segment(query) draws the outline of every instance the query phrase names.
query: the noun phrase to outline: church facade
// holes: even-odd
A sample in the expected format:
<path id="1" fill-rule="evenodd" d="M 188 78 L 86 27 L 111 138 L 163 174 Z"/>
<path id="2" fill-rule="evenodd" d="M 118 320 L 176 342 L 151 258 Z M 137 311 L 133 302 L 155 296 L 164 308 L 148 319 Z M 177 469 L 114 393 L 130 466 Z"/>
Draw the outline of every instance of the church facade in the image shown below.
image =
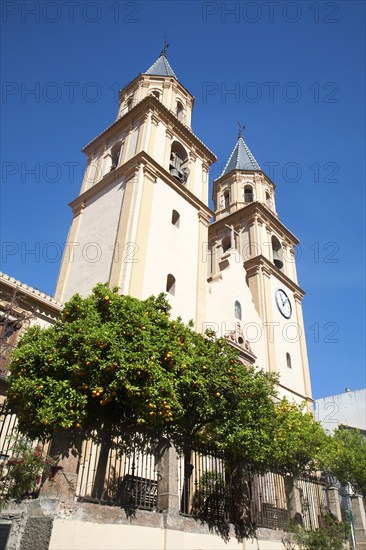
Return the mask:
<path id="1" fill-rule="evenodd" d="M 165 48 L 155 63 L 121 90 L 117 119 L 83 149 L 87 157 L 87 165 L 79 196 L 71 202 L 73 216 L 54 298 L 63 303 L 76 292 L 86 296 L 97 282 L 106 282 L 139 299 L 166 292 L 172 307 L 172 317 L 180 316 L 186 322 L 192 319 L 198 332 L 210 327 L 220 336 L 226 336 L 237 349 L 243 361 L 280 374 L 279 393 L 299 402 L 305 401 L 311 409 L 311 391 L 301 303 L 304 294 L 297 282 L 295 251 L 298 240 L 280 220 L 275 208 L 275 185 L 262 170 L 247 145 L 241 132 L 221 176 L 213 182 L 213 211 L 209 206 L 209 167 L 217 158 L 191 130 L 194 97 L 179 81 L 169 63 Z"/>

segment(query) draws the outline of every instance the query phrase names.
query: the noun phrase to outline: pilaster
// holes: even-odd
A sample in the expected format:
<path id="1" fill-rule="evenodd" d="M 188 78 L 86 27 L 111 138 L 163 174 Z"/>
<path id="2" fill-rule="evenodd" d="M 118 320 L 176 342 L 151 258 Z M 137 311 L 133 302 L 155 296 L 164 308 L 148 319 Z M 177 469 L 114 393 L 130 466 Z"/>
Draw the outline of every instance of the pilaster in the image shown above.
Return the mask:
<path id="1" fill-rule="evenodd" d="M 353 515 L 353 519 L 354 533 L 356 545 L 356 550 L 366 550 L 366 526 L 365 509 L 362 496 L 357 494 L 351 496 L 352 509 Z"/>
<path id="2" fill-rule="evenodd" d="M 78 230 L 81 222 L 82 213 L 85 206 L 85 202 L 81 201 L 73 208 L 73 218 L 65 246 L 64 252 L 58 277 L 54 296 L 56 300 L 62 302 L 63 300 L 67 282 L 68 275 L 73 258 L 74 251 L 73 248 L 77 241 Z"/>

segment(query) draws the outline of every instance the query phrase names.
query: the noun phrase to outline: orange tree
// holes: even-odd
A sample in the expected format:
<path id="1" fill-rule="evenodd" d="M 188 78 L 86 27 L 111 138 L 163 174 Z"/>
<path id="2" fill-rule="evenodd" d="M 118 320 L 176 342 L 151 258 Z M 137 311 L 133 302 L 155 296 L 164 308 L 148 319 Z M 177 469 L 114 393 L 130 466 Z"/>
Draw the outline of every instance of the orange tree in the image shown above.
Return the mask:
<path id="1" fill-rule="evenodd" d="M 276 377 L 253 367 L 247 367 L 240 362 L 236 352 L 223 337 L 216 340 L 213 334 L 200 335 L 180 320 L 172 320 L 169 316 L 169 305 L 163 295 L 141 301 L 131 297 L 119 295 L 118 290 L 99 283 L 87 299 L 75 294 L 65 306 L 55 325 L 45 329 L 33 326 L 24 334 L 13 354 L 10 369 L 8 398 L 11 408 L 18 413 L 20 431 L 32 438 L 45 438 L 51 436 L 54 430 L 61 428 L 69 430 L 70 435 L 83 432 L 87 435 L 107 425 L 112 435 L 122 434 L 127 444 L 138 430 L 155 442 L 164 437 L 183 449 L 194 437 L 218 446 L 234 457 L 240 457 L 257 470 L 264 470 L 274 466 L 289 471 L 310 460 L 319 445 L 318 427 L 298 411 L 293 413 L 293 432 L 289 428 L 292 417 L 286 403 L 279 406 L 274 404 Z"/>
<path id="2" fill-rule="evenodd" d="M 356 491 L 361 492 L 365 497 L 366 493 L 366 436 L 358 429 L 339 427 L 333 434 L 328 436 L 326 445 L 322 448 L 321 459 L 322 466 L 327 470 L 333 473 L 343 485 L 350 483 Z"/>

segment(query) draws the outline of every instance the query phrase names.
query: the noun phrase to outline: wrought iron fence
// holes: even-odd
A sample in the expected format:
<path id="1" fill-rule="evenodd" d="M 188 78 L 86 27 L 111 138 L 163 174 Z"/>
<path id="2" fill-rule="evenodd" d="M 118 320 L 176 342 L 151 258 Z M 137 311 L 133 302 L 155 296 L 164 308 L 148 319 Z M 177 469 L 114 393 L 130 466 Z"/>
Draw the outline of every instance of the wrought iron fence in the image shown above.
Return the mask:
<path id="1" fill-rule="evenodd" d="M 11 457 L 12 452 L 11 449 L 15 440 L 17 439 L 18 435 L 17 420 L 16 415 L 11 413 L 8 409 L 6 402 L 0 404 L 0 460 L 5 460 Z"/>
<path id="2" fill-rule="evenodd" d="M 195 450 L 188 449 L 185 453 L 178 456 L 178 491 L 180 503 L 180 513 L 184 515 L 203 516 L 213 519 L 220 520 L 230 520 L 232 500 L 231 481 L 231 473 L 226 462 L 223 454 L 208 448 L 203 449 L 195 445 Z"/>
<path id="3" fill-rule="evenodd" d="M 226 461 L 223 454 L 214 449 L 201 448 L 194 444 L 194 448 L 178 456 L 178 489 L 180 501 L 180 513 L 186 515 L 204 517 L 211 520 L 232 521 L 236 502 L 244 496 L 238 494 L 238 486 L 233 467 Z M 245 486 L 248 509 L 247 521 L 252 526 L 286 530 L 289 526 L 291 518 L 289 496 L 285 477 L 277 473 L 269 472 L 262 475 L 251 475 L 250 471 L 242 470 L 242 490 Z M 295 481 L 298 490 L 301 507 L 301 519 L 306 529 L 313 530 L 319 528 L 322 516 L 329 511 L 329 503 L 326 480 L 316 476 L 303 476 Z"/>
<path id="4" fill-rule="evenodd" d="M 302 520 L 305 528 L 312 530 L 320 528 L 322 516 L 329 511 L 329 500 L 326 481 L 319 478 L 319 477 L 307 475 L 297 479 L 297 483 L 300 494 L 301 509 Z"/>
<path id="5" fill-rule="evenodd" d="M 18 430 L 18 424 L 16 415 L 9 410 L 6 401 L 0 404 L 0 497 L 5 497 L 13 481 L 12 477 L 14 474 L 14 468 L 17 464 L 14 459 L 21 465 L 24 457 L 15 454 L 17 445 L 21 440 L 27 440 Z M 42 469 L 35 475 L 34 484 L 30 489 L 26 496 L 29 498 L 37 498 L 41 484 L 42 474 Z M 30 447 L 42 455 L 47 454 L 49 447 L 49 442 L 41 442 L 37 440 L 30 442 Z"/>
<path id="6" fill-rule="evenodd" d="M 259 527 L 265 527 L 273 529 L 286 529 L 289 522 L 289 517 L 288 504 L 284 476 L 270 472 L 263 475 L 256 475 L 251 477 L 250 482 L 250 498 L 251 522 Z"/>
<path id="7" fill-rule="evenodd" d="M 128 453 L 121 451 L 121 439 L 115 439 L 110 446 L 103 443 L 98 444 L 89 439 L 83 442 L 79 466 L 76 490 L 76 496 L 79 500 L 121 506 L 127 509 L 141 509 L 152 510 L 157 508 L 158 482 L 158 474 L 154 455 L 137 447 Z"/>
<path id="8" fill-rule="evenodd" d="M 93 439 L 84 440 L 80 454 L 75 495 L 81 501 L 94 502 L 123 507 L 129 510 L 137 509 L 158 510 L 159 464 L 152 452 L 140 441 L 139 445 L 127 452 L 123 451 L 122 438 L 116 438 L 109 442 L 103 441 L 97 444 Z M 191 448 L 178 455 L 178 491 L 181 514 L 218 521 L 233 521 L 234 507 L 242 496 L 238 492 L 237 470 L 227 461 L 223 453 L 214 448 L 203 447 L 194 443 Z M 290 519 L 290 505 L 286 487 L 286 479 L 281 475 L 269 472 L 263 475 L 251 475 L 248 470 L 244 470 L 239 474 L 243 476 L 249 513 L 247 519 L 252 526 L 265 527 L 272 529 L 287 529 Z M 317 475 L 297 478 L 296 482 L 301 508 L 301 521 L 308 530 L 317 529 L 321 524 L 321 518 L 330 508 L 327 487 L 331 484 Z M 21 436 L 18 430 L 16 415 L 11 413 L 4 402 L 0 407 L 0 474 L 1 478 L 0 495 L 5 495 L 11 481 L 7 476 L 7 460 L 12 457 L 14 444 Z M 37 483 L 35 479 L 33 496 L 37 496 Z M 43 445 L 42 452 L 48 452 L 48 445 Z M 34 441 L 34 447 L 39 446 L 40 442 Z"/>

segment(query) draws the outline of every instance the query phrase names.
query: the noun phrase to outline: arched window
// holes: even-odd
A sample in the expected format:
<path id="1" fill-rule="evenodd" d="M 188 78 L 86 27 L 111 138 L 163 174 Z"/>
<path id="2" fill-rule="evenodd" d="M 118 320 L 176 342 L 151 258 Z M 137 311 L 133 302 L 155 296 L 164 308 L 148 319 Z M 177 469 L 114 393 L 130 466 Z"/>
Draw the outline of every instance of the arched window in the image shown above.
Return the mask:
<path id="1" fill-rule="evenodd" d="M 222 246 L 223 254 L 231 248 L 231 239 L 230 235 L 228 235 L 224 237 L 222 241 Z"/>
<path id="2" fill-rule="evenodd" d="M 176 104 L 176 115 L 178 119 L 180 122 L 184 122 L 185 117 L 184 112 L 184 108 L 182 103 L 178 100 Z"/>
<path id="3" fill-rule="evenodd" d="M 271 196 L 269 192 L 267 191 L 266 190 L 265 196 L 266 206 L 271 209 L 273 208 L 273 201 Z"/>
<path id="4" fill-rule="evenodd" d="M 273 262 L 278 269 L 282 270 L 283 268 L 283 252 L 281 244 L 277 237 L 273 236 L 272 236 L 271 240 L 273 257 Z"/>
<path id="5" fill-rule="evenodd" d="M 254 198 L 253 193 L 253 189 L 251 186 L 247 185 L 244 188 L 244 202 L 247 203 L 253 202 Z"/>
<path id="6" fill-rule="evenodd" d="M 174 226 L 179 227 L 180 223 L 180 215 L 176 210 L 172 210 L 172 215 L 171 222 Z"/>
<path id="7" fill-rule="evenodd" d="M 166 290 L 166 292 L 171 293 L 169 294 L 175 295 L 176 280 L 174 276 L 171 274 L 170 273 L 167 277 Z"/>
<path id="8" fill-rule="evenodd" d="M 228 208 L 230 205 L 230 192 L 229 190 L 225 190 L 224 193 L 224 208 Z"/>
<path id="9" fill-rule="evenodd" d="M 189 173 L 188 162 L 188 155 L 184 147 L 178 142 L 174 141 L 171 147 L 171 151 L 169 167 L 169 171 L 172 176 L 176 178 L 181 182 L 184 183 L 187 181 Z"/>
<path id="10" fill-rule="evenodd" d="M 151 96 L 152 95 L 155 97 L 159 100 L 160 100 L 160 92 L 156 90 L 154 90 L 151 92 Z"/>
<path id="11" fill-rule="evenodd" d="M 133 103 L 133 96 L 130 96 L 127 100 L 126 104 L 127 108 L 127 111 L 130 111 L 132 109 Z"/>
<path id="12" fill-rule="evenodd" d="M 291 369 L 292 367 L 291 361 L 291 357 L 289 353 L 287 351 L 286 356 L 286 361 L 287 367 Z"/>
<path id="13" fill-rule="evenodd" d="M 117 168 L 119 160 L 121 148 L 121 142 L 118 142 L 112 147 L 111 152 L 111 166 L 110 170 L 115 170 L 113 169 Z"/>
<path id="14" fill-rule="evenodd" d="M 234 310 L 235 317 L 240 320 L 242 320 L 242 310 L 241 305 L 239 301 L 235 301 Z"/>

